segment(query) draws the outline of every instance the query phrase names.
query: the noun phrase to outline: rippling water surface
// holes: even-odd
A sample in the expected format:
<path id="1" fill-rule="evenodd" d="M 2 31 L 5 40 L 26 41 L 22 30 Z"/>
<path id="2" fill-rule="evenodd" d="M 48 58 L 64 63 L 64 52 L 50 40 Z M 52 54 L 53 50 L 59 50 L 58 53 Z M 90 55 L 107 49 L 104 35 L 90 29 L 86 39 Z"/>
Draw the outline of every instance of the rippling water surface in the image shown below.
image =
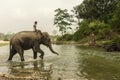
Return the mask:
<path id="1" fill-rule="evenodd" d="M 104 52 L 104 50 L 97 48 L 90 48 L 81 46 L 73 45 L 53 45 L 53 49 L 59 53 L 60 54 L 59 56 L 54 54 L 49 51 L 49 49 L 42 45 L 41 48 L 45 53 L 44 60 L 42 60 L 39 58 L 39 54 L 38 52 L 38 57 L 35 61 L 33 58 L 33 54 L 32 50 L 28 50 L 24 52 L 25 61 L 23 62 L 20 61 L 20 58 L 18 54 L 15 55 L 12 62 L 7 62 L 7 61 L 9 54 L 9 46 L 6 46 L 0 47 L 0 72 L 2 73 L 6 73 L 12 75 L 16 77 L 38 77 L 36 78 L 42 77 L 49 80 L 120 80 L 120 53 L 118 52 Z"/>

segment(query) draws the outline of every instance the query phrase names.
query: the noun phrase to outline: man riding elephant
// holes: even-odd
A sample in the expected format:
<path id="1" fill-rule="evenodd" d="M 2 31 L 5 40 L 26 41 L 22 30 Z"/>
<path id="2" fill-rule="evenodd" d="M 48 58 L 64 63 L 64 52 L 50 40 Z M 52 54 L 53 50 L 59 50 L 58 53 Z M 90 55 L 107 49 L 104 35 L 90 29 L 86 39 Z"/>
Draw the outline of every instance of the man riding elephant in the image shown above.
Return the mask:
<path id="1" fill-rule="evenodd" d="M 38 30 L 37 27 L 38 22 L 36 21 L 35 20 L 33 27 L 33 28 L 35 32 L 40 32 L 41 36 L 42 34 L 41 30 Z"/>
<path id="2" fill-rule="evenodd" d="M 40 48 L 40 44 L 42 44 L 48 47 L 51 51 L 52 53 L 53 51 L 53 53 L 58 55 L 59 54 L 52 49 L 51 40 L 48 33 L 47 32 L 43 32 L 41 35 L 41 31 L 38 30 L 37 34 L 35 31 L 22 31 L 16 34 L 11 38 L 10 43 L 10 54 L 8 59 L 9 61 L 12 60 L 13 56 L 17 53 L 20 55 L 21 61 L 24 61 L 24 50 L 32 49 L 34 54 L 34 59 L 38 58 L 37 57 L 37 52 L 41 53 L 40 58 L 42 58 L 43 60 L 44 53 Z"/>

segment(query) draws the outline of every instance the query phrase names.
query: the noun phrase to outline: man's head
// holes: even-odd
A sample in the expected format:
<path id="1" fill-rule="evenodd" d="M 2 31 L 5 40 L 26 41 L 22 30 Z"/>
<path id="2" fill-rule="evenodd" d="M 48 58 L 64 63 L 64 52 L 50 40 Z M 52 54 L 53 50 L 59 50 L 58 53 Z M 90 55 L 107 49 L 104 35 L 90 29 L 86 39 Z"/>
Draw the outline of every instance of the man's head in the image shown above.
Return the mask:
<path id="1" fill-rule="evenodd" d="M 37 24 L 37 21 L 35 21 L 34 24 Z"/>

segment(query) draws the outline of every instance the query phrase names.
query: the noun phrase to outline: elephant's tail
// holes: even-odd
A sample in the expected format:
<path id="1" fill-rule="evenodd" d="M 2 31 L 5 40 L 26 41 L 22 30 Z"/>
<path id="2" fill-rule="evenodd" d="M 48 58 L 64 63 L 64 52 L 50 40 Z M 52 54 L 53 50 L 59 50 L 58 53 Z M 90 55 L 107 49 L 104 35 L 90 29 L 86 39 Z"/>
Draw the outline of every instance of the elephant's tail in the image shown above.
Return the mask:
<path id="1" fill-rule="evenodd" d="M 11 53 L 12 48 L 11 41 L 10 41 L 9 45 L 10 53 Z"/>

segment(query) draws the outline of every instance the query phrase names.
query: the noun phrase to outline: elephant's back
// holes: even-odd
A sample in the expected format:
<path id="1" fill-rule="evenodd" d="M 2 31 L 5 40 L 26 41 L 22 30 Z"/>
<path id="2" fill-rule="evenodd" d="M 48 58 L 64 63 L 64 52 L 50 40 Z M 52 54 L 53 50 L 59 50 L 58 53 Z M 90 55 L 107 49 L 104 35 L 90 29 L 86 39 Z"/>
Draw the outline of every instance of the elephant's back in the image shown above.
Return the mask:
<path id="1" fill-rule="evenodd" d="M 35 34 L 37 32 L 31 31 L 22 31 L 15 34 L 18 35 L 24 35 Z"/>
<path id="2" fill-rule="evenodd" d="M 11 42 L 24 39 L 32 39 L 36 37 L 36 32 L 32 31 L 23 31 L 16 33 L 11 39 L 10 41 L 13 41 Z"/>
<path id="3" fill-rule="evenodd" d="M 11 38 L 10 43 L 10 44 L 14 46 L 17 45 L 21 45 L 23 49 L 27 50 L 27 49 L 31 48 L 31 45 L 35 42 L 33 41 L 37 41 L 39 39 L 36 35 L 36 32 L 32 31 L 22 31 L 17 33 Z"/>
<path id="4" fill-rule="evenodd" d="M 17 33 L 12 37 L 22 37 L 35 36 L 36 34 L 36 32 L 32 31 L 22 31 Z"/>

